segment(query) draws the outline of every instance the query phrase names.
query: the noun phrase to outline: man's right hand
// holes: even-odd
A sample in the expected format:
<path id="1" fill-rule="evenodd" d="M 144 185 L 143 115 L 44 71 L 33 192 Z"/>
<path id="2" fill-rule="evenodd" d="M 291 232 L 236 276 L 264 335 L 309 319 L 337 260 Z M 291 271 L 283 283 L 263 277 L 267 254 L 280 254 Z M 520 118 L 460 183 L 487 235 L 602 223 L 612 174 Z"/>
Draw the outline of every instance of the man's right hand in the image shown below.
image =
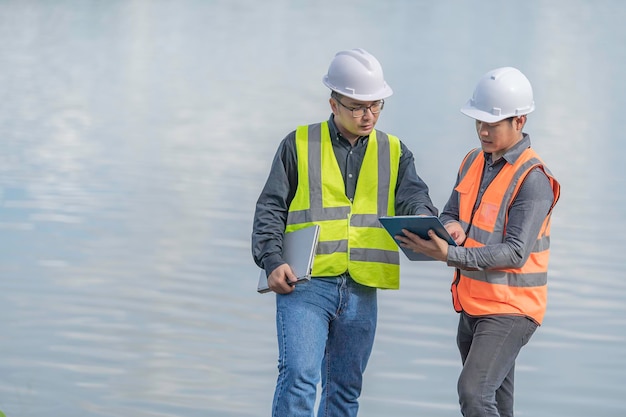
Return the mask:
<path id="1" fill-rule="evenodd" d="M 294 289 L 297 278 L 287 263 L 285 263 L 274 269 L 268 277 L 268 287 L 273 291 L 279 294 L 286 294 L 291 293 Z"/>

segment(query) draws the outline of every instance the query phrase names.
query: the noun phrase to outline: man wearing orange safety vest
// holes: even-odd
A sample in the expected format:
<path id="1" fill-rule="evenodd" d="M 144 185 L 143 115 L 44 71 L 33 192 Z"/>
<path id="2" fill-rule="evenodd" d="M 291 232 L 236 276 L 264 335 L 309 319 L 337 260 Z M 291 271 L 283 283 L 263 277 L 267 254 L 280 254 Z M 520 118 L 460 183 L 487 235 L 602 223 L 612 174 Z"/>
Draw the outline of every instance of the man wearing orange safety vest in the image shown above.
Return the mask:
<path id="1" fill-rule="evenodd" d="M 477 83 L 473 95 L 460 111 L 474 120 L 481 147 L 470 151 L 462 162 L 452 194 L 440 216 L 441 221 L 459 246 L 450 246 L 431 231 L 427 241 L 405 230 L 406 237 L 397 236 L 403 246 L 445 262 L 456 269 L 451 289 L 455 311 L 460 313 L 457 342 L 463 364 L 457 387 L 462 414 L 467 417 L 512 417 L 514 398 L 514 369 L 517 355 L 544 319 L 547 296 L 547 276 L 550 236 L 550 216 L 560 194 L 560 185 L 543 162 L 531 147 L 529 134 L 522 132 L 528 116 L 535 108 L 532 88 L 527 78 L 516 68 L 504 67 L 487 72 Z"/>

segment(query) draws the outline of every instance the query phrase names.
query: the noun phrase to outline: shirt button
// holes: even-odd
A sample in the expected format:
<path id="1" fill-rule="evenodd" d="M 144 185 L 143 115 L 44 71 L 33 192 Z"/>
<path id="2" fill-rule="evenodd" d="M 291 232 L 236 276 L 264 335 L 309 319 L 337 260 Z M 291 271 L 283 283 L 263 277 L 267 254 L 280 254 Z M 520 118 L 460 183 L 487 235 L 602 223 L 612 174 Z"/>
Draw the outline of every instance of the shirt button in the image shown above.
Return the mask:
<path id="1" fill-rule="evenodd" d="M 352 174 L 348 174 L 348 177 L 351 178 L 354 176 Z"/>

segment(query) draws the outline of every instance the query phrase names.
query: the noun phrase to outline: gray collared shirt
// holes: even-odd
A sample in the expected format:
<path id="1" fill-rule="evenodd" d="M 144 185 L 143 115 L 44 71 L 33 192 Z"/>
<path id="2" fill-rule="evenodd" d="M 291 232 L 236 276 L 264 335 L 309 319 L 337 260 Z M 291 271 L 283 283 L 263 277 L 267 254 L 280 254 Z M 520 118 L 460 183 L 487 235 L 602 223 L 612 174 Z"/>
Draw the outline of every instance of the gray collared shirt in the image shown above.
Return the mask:
<path id="1" fill-rule="evenodd" d="M 500 244 L 475 248 L 455 247 L 449 246 L 447 265 L 461 269 L 467 269 L 482 270 L 518 267 L 522 266 L 529 256 L 545 218 L 553 203 L 554 195 L 550 181 L 541 169 L 536 168 L 527 175 L 517 195 L 511 205 L 505 232 L 506 236 L 504 242 Z M 477 200 L 474 206 L 475 211 L 487 187 L 498 174 L 505 164 L 515 162 L 526 148 L 530 147 L 530 136 L 524 133 L 522 139 L 501 157 L 498 161 L 491 161 L 491 154 L 485 152 L 485 165 Z M 458 192 L 453 189 L 452 193 L 440 216 L 441 221 L 445 224 L 451 221 L 459 219 Z M 458 175 L 454 188 L 458 185 L 459 181 Z"/>
<path id="2" fill-rule="evenodd" d="M 256 264 L 265 269 L 268 274 L 284 262 L 281 257 L 282 237 L 285 227 L 289 206 L 294 196 L 298 184 L 297 165 L 297 157 L 295 143 L 295 131 L 291 131 L 281 142 L 276 152 L 268 178 L 256 204 L 252 235 L 252 253 Z M 396 215 L 422 214 L 437 215 L 438 211 L 431 201 L 426 183 L 417 175 L 413 154 L 401 141 L 401 152 L 395 196 L 395 205 Z M 369 137 L 365 136 L 358 139 L 354 146 L 338 132 L 332 114 L 329 120 L 329 126 L 333 149 L 344 180 L 346 196 L 351 200 L 354 196 L 359 174 Z"/>

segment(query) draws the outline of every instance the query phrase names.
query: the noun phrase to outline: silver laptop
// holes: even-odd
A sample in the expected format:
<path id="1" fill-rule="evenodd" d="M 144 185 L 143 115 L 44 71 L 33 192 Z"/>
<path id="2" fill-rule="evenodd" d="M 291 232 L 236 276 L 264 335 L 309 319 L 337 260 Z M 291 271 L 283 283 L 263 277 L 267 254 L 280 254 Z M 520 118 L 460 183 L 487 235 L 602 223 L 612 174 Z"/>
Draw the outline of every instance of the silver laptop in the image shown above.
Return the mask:
<path id="1" fill-rule="evenodd" d="M 311 279 L 311 274 L 319 236 L 319 225 L 314 225 L 290 233 L 286 233 L 283 242 L 283 258 L 290 266 L 298 279 L 297 282 L 307 281 Z M 267 282 L 266 272 L 261 269 L 258 282 L 257 291 L 260 293 L 270 292 Z"/>

